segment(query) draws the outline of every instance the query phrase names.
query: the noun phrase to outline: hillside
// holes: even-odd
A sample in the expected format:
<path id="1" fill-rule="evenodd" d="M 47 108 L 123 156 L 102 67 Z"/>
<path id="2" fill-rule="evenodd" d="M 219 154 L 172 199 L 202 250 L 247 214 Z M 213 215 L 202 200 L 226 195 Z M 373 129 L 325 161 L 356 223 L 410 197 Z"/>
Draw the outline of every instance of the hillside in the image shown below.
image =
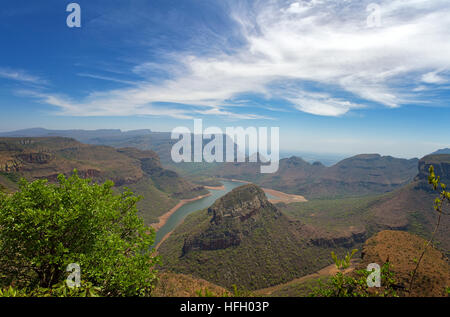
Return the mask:
<path id="1" fill-rule="evenodd" d="M 352 260 L 353 265 L 344 273 L 354 275 L 355 270 L 362 270 L 366 269 L 369 263 L 376 263 L 382 266 L 387 260 L 391 263 L 390 268 L 395 275 L 397 292 L 399 296 L 406 296 L 409 294 L 404 291 L 409 288 L 410 276 L 410 272 L 414 270 L 415 266 L 414 259 L 418 258 L 422 252 L 425 240 L 415 235 L 402 231 L 386 230 L 378 233 L 367 240 L 364 245 L 361 254 L 361 258 Z M 412 296 L 447 296 L 446 289 L 450 284 L 450 266 L 447 258 L 439 251 L 430 246 L 425 255 L 417 272 L 413 290 Z M 268 289 L 257 290 L 256 294 L 264 296 L 286 297 L 284 296 L 297 297 L 308 296 L 316 288 L 320 286 L 319 279 L 323 284 L 333 275 L 337 273 L 336 266 L 332 265 L 314 274 Z"/>
<path id="2" fill-rule="evenodd" d="M 163 260 L 163 269 L 178 273 L 182 273 L 205 279 L 218 285 L 229 288 L 234 284 L 250 290 L 276 285 L 313 272 L 331 263 L 330 248 L 341 254 L 345 249 L 363 241 L 364 237 L 356 233 L 334 239 L 323 235 L 321 231 L 305 225 L 298 221 L 291 220 L 268 201 L 263 191 L 257 186 L 251 184 L 239 187 L 219 199 L 210 208 L 189 215 L 185 220 L 160 247 L 158 250 Z"/>
<path id="3" fill-rule="evenodd" d="M 22 176 L 28 180 L 47 179 L 52 182 L 60 174 L 70 175 L 74 169 L 77 169 L 80 176 L 90 178 L 97 182 L 114 181 L 117 189 L 122 191 L 125 186 L 131 189 L 136 193 L 143 196 L 143 200 L 139 203 L 139 209 L 146 223 L 156 222 L 158 217 L 175 205 L 181 198 L 191 198 L 208 192 L 203 187 L 195 185 L 180 177 L 177 173 L 163 168 L 157 154 L 152 151 L 142 151 L 130 148 L 118 149 L 106 146 L 96 146 L 84 144 L 69 138 L 54 137 L 46 138 L 0 138 L 0 186 L 6 191 L 14 191 L 17 187 L 17 182 Z"/>
<path id="4" fill-rule="evenodd" d="M 231 293 L 224 288 L 216 285 L 205 280 L 183 274 L 169 273 L 160 273 L 158 276 L 158 281 L 155 288 L 152 292 L 152 297 L 198 297 L 200 292 L 205 295 L 205 290 L 217 296 L 227 295 Z"/>
<path id="5" fill-rule="evenodd" d="M 396 278 L 398 284 L 405 289 L 409 288 L 410 274 L 414 269 L 416 265 L 415 260 L 419 258 L 425 244 L 425 240 L 415 235 L 405 232 L 388 230 L 380 232 L 366 241 L 362 253 L 362 259 L 358 269 L 366 268 L 369 263 L 378 263 L 380 266 L 387 261 L 389 261 Z M 424 256 L 417 272 L 411 296 L 447 296 L 446 289 L 450 284 L 450 265 L 447 258 L 439 251 L 429 246 Z M 400 295 L 405 295 L 405 293 L 400 291 Z"/>
<path id="6" fill-rule="evenodd" d="M 416 166 L 416 176 L 412 182 L 392 192 L 379 195 L 333 199 L 312 200 L 305 203 L 295 203 L 287 205 L 281 204 L 276 205 L 281 211 L 302 222 L 322 229 L 331 232 L 357 227 L 365 231 L 368 237 L 382 230 L 390 229 L 397 230 L 405 230 L 426 238 L 431 234 L 437 221 L 437 215 L 433 207 L 434 200 L 438 195 L 428 183 L 428 167 L 434 164 L 436 173 L 445 182 L 450 185 L 450 155 L 434 155 L 422 158 Z M 436 246 L 449 256 L 450 244 L 449 231 L 450 233 L 450 217 L 444 216 L 441 220 L 440 228 L 436 235 Z"/>

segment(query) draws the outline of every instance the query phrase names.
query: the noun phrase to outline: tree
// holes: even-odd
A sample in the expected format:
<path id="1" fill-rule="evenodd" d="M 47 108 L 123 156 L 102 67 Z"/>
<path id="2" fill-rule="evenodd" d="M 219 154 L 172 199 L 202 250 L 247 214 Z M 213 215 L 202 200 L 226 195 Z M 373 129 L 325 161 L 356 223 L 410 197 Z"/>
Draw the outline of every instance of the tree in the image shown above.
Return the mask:
<path id="1" fill-rule="evenodd" d="M 11 195 L 0 194 L 0 287 L 9 286 L 31 290 L 42 288 L 50 289 L 56 285 L 61 285 L 71 272 L 66 272 L 66 267 L 71 263 L 76 263 L 81 267 L 81 280 L 100 288 L 102 296 L 145 296 L 150 294 L 156 280 L 155 266 L 159 261 L 152 248 L 155 234 L 153 229 L 146 227 L 137 215 L 136 203 L 140 199 L 128 191 L 118 195 L 113 192 L 113 184 L 110 180 L 102 184 L 96 184 L 88 180 L 79 178 L 76 171 L 69 179 L 59 174 L 57 184 L 50 184 L 45 180 L 38 180 L 30 183 L 23 179 L 20 182 L 19 191 Z"/>

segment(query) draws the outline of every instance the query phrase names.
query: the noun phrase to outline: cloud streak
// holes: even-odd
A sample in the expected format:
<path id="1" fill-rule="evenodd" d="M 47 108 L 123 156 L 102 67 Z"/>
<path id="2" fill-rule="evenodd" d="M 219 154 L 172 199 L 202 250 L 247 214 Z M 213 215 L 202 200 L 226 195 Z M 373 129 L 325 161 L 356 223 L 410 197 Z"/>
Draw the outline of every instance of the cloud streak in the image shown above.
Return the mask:
<path id="1" fill-rule="evenodd" d="M 22 70 L 16 70 L 8 68 L 1 68 L 0 66 L 0 78 L 9 79 L 7 80 L 12 80 L 24 83 L 39 84 L 39 85 L 46 84 L 46 80 L 43 79 L 39 77 L 31 75 L 28 73 Z"/>

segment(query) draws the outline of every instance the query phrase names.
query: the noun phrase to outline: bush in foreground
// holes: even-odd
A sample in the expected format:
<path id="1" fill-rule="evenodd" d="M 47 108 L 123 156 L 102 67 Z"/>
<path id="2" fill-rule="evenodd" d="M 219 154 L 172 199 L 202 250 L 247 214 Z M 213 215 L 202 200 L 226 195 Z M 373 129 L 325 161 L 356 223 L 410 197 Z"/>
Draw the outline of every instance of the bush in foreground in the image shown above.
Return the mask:
<path id="1" fill-rule="evenodd" d="M 95 184 L 87 180 L 79 178 L 76 172 L 70 177 L 58 176 L 58 184 L 50 184 L 45 180 L 38 180 L 30 183 L 21 179 L 19 191 L 11 195 L 0 194 L 0 288 L 2 293 L 15 292 L 36 296 L 50 295 L 55 296 L 88 296 L 92 295 L 111 296 L 149 296 L 156 280 L 155 264 L 160 260 L 154 254 L 152 247 L 154 240 L 154 230 L 146 227 L 137 215 L 136 205 L 138 198 L 128 191 L 121 194 L 115 194 L 112 189 L 113 183 L 109 181 L 103 184 Z M 66 268 L 71 262 L 80 265 L 82 285 L 80 290 L 67 289 L 65 281 L 71 272 L 66 272 Z"/>

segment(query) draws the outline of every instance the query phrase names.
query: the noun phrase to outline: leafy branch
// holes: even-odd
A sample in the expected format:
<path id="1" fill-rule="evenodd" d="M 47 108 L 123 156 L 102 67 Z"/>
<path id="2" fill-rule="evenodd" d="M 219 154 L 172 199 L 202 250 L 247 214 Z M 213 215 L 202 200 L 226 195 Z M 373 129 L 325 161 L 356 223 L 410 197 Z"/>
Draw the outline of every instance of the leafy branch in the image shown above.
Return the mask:
<path id="1" fill-rule="evenodd" d="M 435 199 L 434 204 L 434 210 L 438 213 L 438 217 L 436 225 L 429 240 L 427 242 L 418 260 L 417 261 L 416 266 L 412 273 L 409 288 L 409 292 L 410 296 L 413 286 L 415 277 L 418 269 L 420 265 L 426 251 L 428 247 L 433 241 L 440 224 L 442 215 L 448 215 L 443 212 L 443 206 L 445 202 L 450 203 L 450 192 L 446 190 L 446 185 L 440 181 L 440 176 L 436 177 L 433 165 L 429 166 L 429 172 L 428 181 L 432 186 L 435 191 L 440 191 L 439 196 Z"/>

